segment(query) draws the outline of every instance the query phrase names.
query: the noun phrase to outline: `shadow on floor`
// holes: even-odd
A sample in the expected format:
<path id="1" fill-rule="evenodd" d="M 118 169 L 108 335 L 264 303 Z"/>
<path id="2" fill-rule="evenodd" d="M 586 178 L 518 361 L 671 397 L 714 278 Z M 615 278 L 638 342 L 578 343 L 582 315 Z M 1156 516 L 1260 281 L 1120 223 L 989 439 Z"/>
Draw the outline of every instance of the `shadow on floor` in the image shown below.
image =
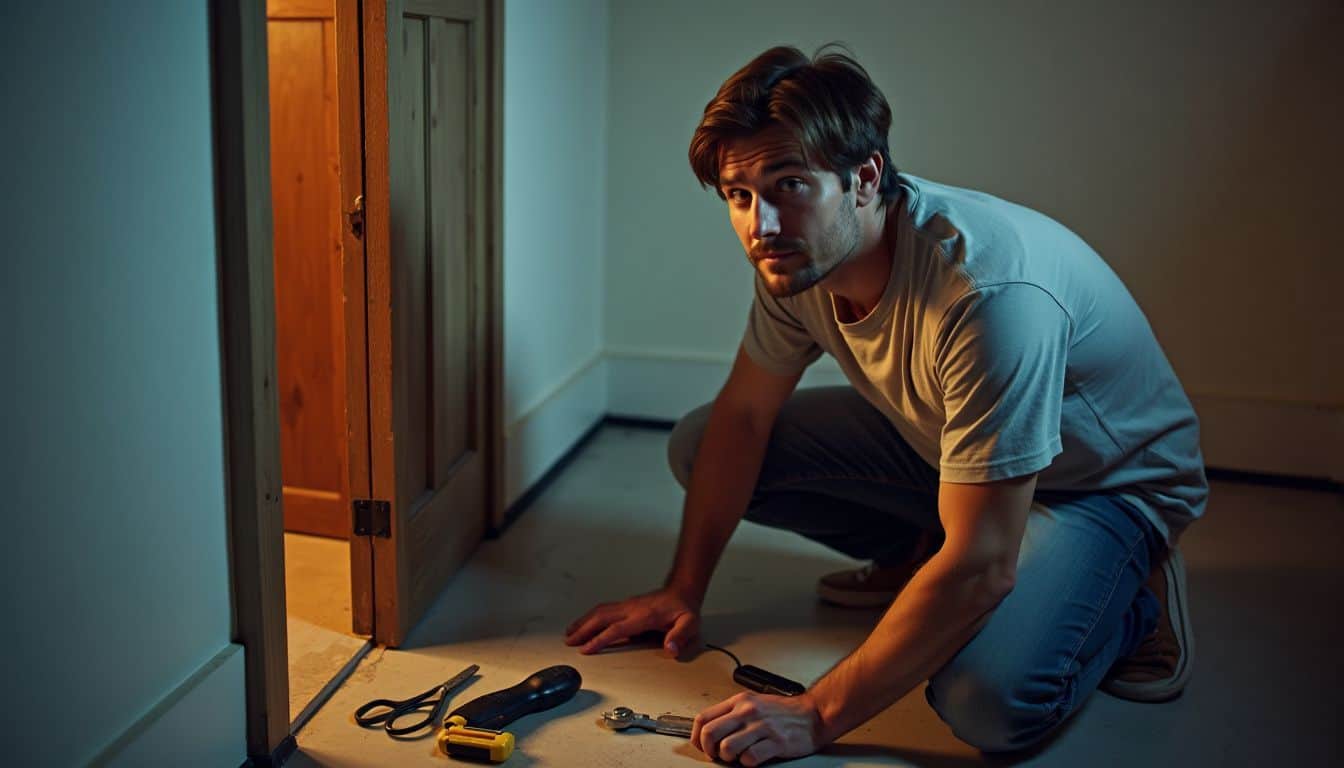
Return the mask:
<path id="1" fill-rule="evenodd" d="M 663 580 L 675 546 L 675 532 L 665 533 L 614 524 L 609 526 L 581 519 L 565 524 L 563 538 L 555 538 L 555 526 L 517 524 L 504 547 L 498 542 L 486 542 L 473 557 L 473 568 L 454 579 L 409 636 L 403 650 L 425 649 L 438 645 L 512 637 L 524 630 L 547 629 L 558 632 L 600 602 L 613 601 L 656 588 Z M 836 555 L 774 546 L 745 537 L 746 541 L 730 543 L 705 604 L 705 623 L 713 626 L 717 643 L 733 642 L 745 631 L 757 632 L 822 623 L 839 626 L 870 626 L 880 614 L 874 611 L 847 611 L 817 604 L 813 584 L 819 575 L 853 563 Z M 517 598 L 501 602 L 496 598 L 487 605 L 471 597 L 487 590 L 493 595 L 508 594 Z"/>

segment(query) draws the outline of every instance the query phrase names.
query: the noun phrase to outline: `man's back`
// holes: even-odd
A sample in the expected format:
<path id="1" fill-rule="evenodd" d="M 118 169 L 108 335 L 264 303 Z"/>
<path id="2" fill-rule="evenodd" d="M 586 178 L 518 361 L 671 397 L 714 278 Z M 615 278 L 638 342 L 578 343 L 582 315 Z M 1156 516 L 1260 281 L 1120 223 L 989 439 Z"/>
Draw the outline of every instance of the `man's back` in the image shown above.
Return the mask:
<path id="1" fill-rule="evenodd" d="M 817 288 L 788 298 L 770 297 L 760 286 L 743 345 L 761 366 L 782 373 L 801 368 L 823 351 L 833 355 L 856 388 L 888 417 L 914 449 L 949 482 L 986 482 L 1038 471 L 1041 490 L 1094 490 L 1119 487 L 1166 534 L 1202 514 L 1206 491 L 1194 412 L 1140 309 L 1113 271 L 1076 235 L 1044 215 L 985 194 L 900 175 L 903 196 L 892 208 L 887 225 L 895 236 L 891 277 L 877 308 L 856 323 L 839 323 L 830 294 Z"/>

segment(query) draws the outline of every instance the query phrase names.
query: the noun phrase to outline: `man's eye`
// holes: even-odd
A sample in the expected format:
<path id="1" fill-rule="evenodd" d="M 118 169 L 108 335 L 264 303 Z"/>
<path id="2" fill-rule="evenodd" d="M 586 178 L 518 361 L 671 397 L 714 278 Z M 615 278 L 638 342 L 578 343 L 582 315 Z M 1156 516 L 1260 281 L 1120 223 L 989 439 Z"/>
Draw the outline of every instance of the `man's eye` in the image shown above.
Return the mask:
<path id="1" fill-rule="evenodd" d="M 738 189 L 728 190 L 727 197 L 730 202 L 741 203 L 749 201 L 749 195 L 744 190 Z"/>
<path id="2" fill-rule="evenodd" d="M 782 191 L 791 192 L 796 192 L 800 190 L 803 184 L 802 180 L 796 177 L 786 177 L 788 178 L 781 179 L 778 185 Z"/>

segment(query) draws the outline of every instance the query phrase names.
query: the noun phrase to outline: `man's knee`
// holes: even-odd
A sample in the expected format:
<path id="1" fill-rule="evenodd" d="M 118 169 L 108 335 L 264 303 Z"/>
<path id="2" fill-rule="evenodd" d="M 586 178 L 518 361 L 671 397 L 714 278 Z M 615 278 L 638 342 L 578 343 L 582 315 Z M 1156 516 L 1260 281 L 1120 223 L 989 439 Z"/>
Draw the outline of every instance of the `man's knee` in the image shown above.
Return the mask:
<path id="1" fill-rule="evenodd" d="M 689 488 L 691 470 L 709 415 L 712 404 L 705 404 L 683 416 L 674 427 L 668 442 L 668 460 L 672 473 L 683 488 Z"/>
<path id="2" fill-rule="evenodd" d="M 1021 676 L 1003 675 L 956 664 L 955 660 L 930 680 L 925 694 L 929 704 L 959 739 L 984 752 L 1004 752 L 1025 748 L 1045 737 L 1065 718 L 1067 694 L 1062 686 Z"/>

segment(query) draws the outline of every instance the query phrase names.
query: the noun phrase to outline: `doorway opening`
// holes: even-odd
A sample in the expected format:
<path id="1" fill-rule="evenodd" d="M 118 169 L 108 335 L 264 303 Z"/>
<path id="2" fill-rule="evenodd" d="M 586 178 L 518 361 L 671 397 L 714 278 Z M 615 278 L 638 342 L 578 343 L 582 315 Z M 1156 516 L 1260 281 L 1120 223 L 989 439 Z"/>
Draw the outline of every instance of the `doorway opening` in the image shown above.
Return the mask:
<path id="1" fill-rule="evenodd" d="M 275 308 L 276 380 L 279 404 L 281 473 L 284 517 L 284 572 L 289 692 L 289 722 L 296 731 L 321 703 L 324 691 L 370 647 L 370 629 L 357 623 L 353 605 L 352 568 L 367 567 L 352 556 L 350 444 L 362 430 L 351 428 L 350 395 L 364 396 L 346 384 L 352 375 L 364 375 L 353 357 L 364 353 L 349 343 L 346 325 L 346 259 L 362 258 L 362 248 L 348 248 L 342 189 L 358 188 L 362 171 L 358 158 L 341 157 L 340 88 L 358 88 L 358 83 L 338 77 L 336 18 L 335 0 L 267 0 L 267 26 Z"/>
<path id="2" fill-rule="evenodd" d="M 421 615 L 491 527 L 503 521 L 502 334 L 500 191 L 501 43 L 498 0 L 270 0 L 265 4 L 212 3 L 219 223 L 219 265 L 234 637 L 246 650 L 248 752 L 260 765 L 278 761 L 295 748 L 294 734 L 374 644 L 401 647 Z M 289 661 L 305 656 L 293 618 L 363 644 L 304 707 L 305 693 L 325 678 L 320 670 L 301 684 Z M 286 570 L 294 586 L 287 611 Z"/>

